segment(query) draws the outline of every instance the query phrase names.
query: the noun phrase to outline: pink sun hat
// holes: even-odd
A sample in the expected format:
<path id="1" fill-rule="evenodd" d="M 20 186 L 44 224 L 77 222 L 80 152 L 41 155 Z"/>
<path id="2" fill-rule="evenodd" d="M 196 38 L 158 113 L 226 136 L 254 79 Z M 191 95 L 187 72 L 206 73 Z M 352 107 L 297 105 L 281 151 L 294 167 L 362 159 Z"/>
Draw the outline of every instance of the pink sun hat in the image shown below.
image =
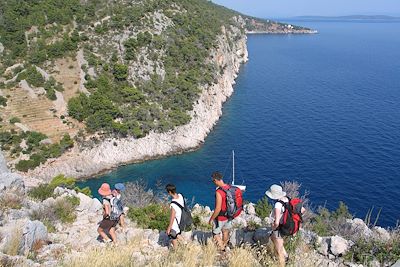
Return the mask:
<path id="1" fill-rule="evenodd" d="M 107 196 L 112 194 L 110 186 L 108 183 L 103 183 L 99 189 L 98 188 L 98 193 L 102 196 Z"/>

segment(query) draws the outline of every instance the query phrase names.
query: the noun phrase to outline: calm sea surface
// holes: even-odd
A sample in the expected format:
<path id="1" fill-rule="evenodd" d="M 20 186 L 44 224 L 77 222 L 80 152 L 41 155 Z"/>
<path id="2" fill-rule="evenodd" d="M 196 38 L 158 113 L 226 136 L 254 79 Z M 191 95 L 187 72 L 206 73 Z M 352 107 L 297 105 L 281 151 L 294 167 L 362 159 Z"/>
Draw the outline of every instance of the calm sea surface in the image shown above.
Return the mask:
<path id="1" fill-rule="evenodd" d="M 262 197 L 265 191 L 271 184 L 289 180 L 296 180 L 302 184 L 302 189 L 310 192 L 309 197 L 314 205 L 325 205 L 329 208 L 336 208 L 340 200 L 344 201 L 356 216 L 364 218 L 368 210 L 374 206 L 375 213 L 382 208 L 379 224 L 385 226 L 394 226 L 400 218 L 400 120 L 400 23 L 302 22 L 301 24 L 319 30 L 318 35 L 254 35 L 248 37 L 249 62 L 242 66 L 233 95 L 224 106 L 222 117 L 201 148 L 194 152 L 153 161 L 121 167 L 111 173 L 80 183 L 90 186 L 95 193 L 104 180 L 111 184 L 136 180 L 141 178 L 154 187 L 157 180 L 162 179 L 163 183 L 174 183 L 187 198 L 194 196 L 197 203 L 213 205 L 213 185 L 210 180 L 211 171 L 221 170 L 228 181 L 231 176 L 231 150 L 235 149 L 237 182 L 244 182 L 248 189 L 244 196 L 252 202 Z"/>

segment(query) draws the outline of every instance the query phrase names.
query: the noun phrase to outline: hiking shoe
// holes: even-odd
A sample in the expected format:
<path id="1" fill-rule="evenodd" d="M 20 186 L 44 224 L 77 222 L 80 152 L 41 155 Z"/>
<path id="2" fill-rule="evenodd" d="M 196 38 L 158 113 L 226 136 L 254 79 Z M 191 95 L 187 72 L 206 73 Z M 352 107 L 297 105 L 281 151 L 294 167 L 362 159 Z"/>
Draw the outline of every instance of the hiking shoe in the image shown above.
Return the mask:
<path id="1" fill-rule="evenodd" d="M 285 263 L 287 264 L 289 261 L 290 260 L 288 255 L 286 256 L 285 257 Z"/>

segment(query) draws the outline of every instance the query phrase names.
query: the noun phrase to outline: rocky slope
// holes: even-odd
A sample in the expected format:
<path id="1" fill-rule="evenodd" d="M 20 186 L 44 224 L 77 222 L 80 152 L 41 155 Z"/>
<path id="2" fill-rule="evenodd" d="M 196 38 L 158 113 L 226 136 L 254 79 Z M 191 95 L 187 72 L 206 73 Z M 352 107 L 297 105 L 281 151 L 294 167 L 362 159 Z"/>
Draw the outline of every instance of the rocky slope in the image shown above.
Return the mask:
<path id="1" fill-rule="evenodd" d="M 224 31 L 218 39 L 218 48 L 211 54 L 211 60 L 215 61 L 224 70 L 223 74 L 218 76 L 217 82 L 210 87 L 204 88 L 191 113 L 192 119 L 187 125 L 181 126 L 167 133 L 151 133 L 146 137 L 138 139 L 131 138 L 119 139 L 109 139 L 102 142 L 93 148 L 81 151 L 75 147 L 72 152 L 66 154 L 56 160 L 44 164 L 27 174 L 26 176 L 39 177 L 45 180 L 49 180 L 56 175 L 62 173 L 68 176 L 79 177 L 88 177 L 95 174 L 127 163 L 140 161 L 160 157 L 193 149 L 199 146 L 205 139 L 207 135 L 220 117 L 222 113 L 222 105 L 233 92 L 233 85 L 241 64 L 248 60 L 248 55 L 246 43 L 246 35 L 241 32 L 241 28 L 222 29 Z M 230 48 L 229 43 L 233 36 L 241 36 Z M 241 20 L 240 16 L 236 19 Z"/>
<path id="2" fill-rule="evenodd" d="M 16 0 L 7 0 L 4 9 L 5 18 L 0 24 L 0 32 L 3 36 L 0 57 L 0 144 L 9 165 L 22 172 L 30 171 L 24 175 L 45 181 L 60 173 L 76 177 L 87 177 L 123 164 L 159 157 L 194 149 L 201 144 L 220 116 L 222 104 L 232 93 L 232 85 L 241 64 L 247 60 L 246 32 L 289 33 L 312 33 L 309 29 L 246 16 L 204 0 L 191 0 L 183 1 L 169 0 L 161 1 L 145 0 L 129 2 L 122 0 L 91 0 L 85 1 L 67 0 L 61 9 L 52 2 L 45 8 L 50 15 L 42 13 L 42 2 L 37 5 L 28 2 L 23 11 Z M 30 15 L 13 25 L 18 13 L 26 11 Z"/>
<path id="3" fill-rule="evenodd" d="M 184 266 L 201 266 L 205 264 L 204 257 L 210 257 L 207 265 L 218 266 L 273 266 L 277 263 L 273 258 L 273 252 L 269 249 L 270 243 L 269 236 L 271 221 L 269 217 L 261 218 L 257 215 L 254 204 L 250 203 L 245 205 L 243 213 L 233 221 L 234 228 L 230 237 L 233 251 L 219 255 L 211 244 L 211 231 L 201 227 L 183 234 L 186 244 L 181 249 L 181 258 L 172 258 L 175 254 L 168 250 L 169 239 L 163 231 L 143 229 L 128 219 L 126 229 L 118 228 L 117 232 L 119 247 L 113 248 L 99 241 L 96 229 L 101 218 L 102 206 L 99 200 L 91 198 L 81 193 L 60 187 L 55 188 L 53 196 L 41 202 L 33 200 L 25 195 L 23 183 L 17 186 L 8 186 L 1 189 L 0 196 L 3 203 L 0 207 L 0 265 L 5 266 L 87 266 L 103 266 L 105 260 L 110 262 L 111 266 L 174 266 L 184 264 Z M 364 266 L 352 262 L 346 255 L 355 243 L 338 235 L 321 237 L 314 233 L 306 230 L 301 230 L 297 237 L 288 239 L 287 248 L 290 252 L 290 266 Z M 369 228 L 361 219 L 347 219 L 343 227 L 366 239 L 386 243 L 393 233 L 379 227 Z M 69 222 L 63 222 L 53 218 L 51 210 L 66 202 L 68 198 L 74 198 L 78 202 L 69 215 L 75 215 Z M 200 226 L 207 227 L 207 222 L 212 212 L 210 208 L 196 205 L 192 208 L 192 216 L 198 218 Z M 385 258 L 376 258 L 367 262 L 366 266 L 384 266 Z M 243 254 L 234 264 L 233 261 L 239 252 Z M 7 205 L 3 204 L 5 199 L 10 200 Z M 197 252 L 191 252 L 195 248 Z"/>

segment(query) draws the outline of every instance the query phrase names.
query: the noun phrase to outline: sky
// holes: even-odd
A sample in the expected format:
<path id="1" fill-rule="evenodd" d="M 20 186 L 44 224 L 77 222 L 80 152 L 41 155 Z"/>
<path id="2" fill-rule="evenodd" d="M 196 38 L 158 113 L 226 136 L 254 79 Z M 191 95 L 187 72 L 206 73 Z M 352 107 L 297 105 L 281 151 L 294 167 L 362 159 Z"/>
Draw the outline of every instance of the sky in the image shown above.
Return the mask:
<path id="1" fill-rule="evenodd" d="M 385 15 L 400 16 L 400 0 L 212 0 L 213 2 L 227 7 L 243 13 L 249 15 L 265 18 L 283 18 L 288 17 L 309 15 L 316 16 L 330 16 L 353 15 Z"/>

